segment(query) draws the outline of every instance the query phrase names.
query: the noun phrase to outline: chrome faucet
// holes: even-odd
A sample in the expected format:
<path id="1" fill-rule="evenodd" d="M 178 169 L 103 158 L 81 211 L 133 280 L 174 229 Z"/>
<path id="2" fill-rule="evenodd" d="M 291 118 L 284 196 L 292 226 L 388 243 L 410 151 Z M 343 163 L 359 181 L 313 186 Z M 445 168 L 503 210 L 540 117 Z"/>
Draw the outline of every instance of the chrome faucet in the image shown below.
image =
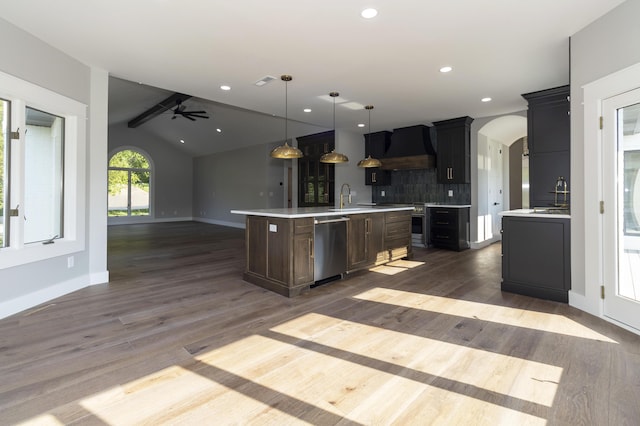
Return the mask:
<path id="1" fill-rule="evenodd" d="M 342 209 L 344 208 L 344 204 L 343 193 L 344 188 L 346 185 L 348 192 L 348 202 L 349 204 L 352 202 L 350 186 L 346 183 L 345 183 L 341 186 L 340 195 L 340 203 L 339 208 Z"/>

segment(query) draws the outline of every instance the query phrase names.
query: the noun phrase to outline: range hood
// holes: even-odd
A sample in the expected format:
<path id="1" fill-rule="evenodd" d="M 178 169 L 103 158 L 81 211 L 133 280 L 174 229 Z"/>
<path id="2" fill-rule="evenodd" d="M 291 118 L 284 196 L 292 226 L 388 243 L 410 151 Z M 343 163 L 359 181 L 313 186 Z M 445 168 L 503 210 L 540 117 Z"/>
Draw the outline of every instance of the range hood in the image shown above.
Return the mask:
<path id="1" fill-rule="evenodd" d="M 435 127 L 431 127 L 424 125 L 417 125 L 394 129 L 391 138 L 391 143 L 384 156 L 381 160 L 382 164 L 380 168 L 384 170 L 417 169 L 422 169 L 435 168 L 436 142 L 436 138 Z"/>

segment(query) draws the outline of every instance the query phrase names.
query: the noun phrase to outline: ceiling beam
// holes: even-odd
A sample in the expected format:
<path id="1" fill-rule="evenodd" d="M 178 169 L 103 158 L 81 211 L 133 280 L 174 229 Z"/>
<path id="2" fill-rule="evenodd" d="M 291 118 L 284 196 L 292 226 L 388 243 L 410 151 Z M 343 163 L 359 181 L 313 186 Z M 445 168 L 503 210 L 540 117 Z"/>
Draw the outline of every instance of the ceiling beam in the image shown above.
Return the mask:
<path id="1" fill-rule="evenodd" d="M 191 98 L 191 96 L 179 93 L 175 93 L 170 96 L 139 115 L 128 122 L 128 127 L 133 128 L 137 127 L 151 119 L 178 105 L 178 103 Z"/>

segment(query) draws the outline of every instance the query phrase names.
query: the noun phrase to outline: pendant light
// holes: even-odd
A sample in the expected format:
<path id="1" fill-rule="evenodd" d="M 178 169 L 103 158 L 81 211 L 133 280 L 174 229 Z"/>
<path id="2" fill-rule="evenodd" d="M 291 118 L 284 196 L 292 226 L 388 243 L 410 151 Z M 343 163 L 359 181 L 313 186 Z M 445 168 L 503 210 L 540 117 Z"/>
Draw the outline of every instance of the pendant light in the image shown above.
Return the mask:
<path id="1" fill-rule="evenodd" d="M 343 163 L 348 162 L 348 157 L 343 154 L 335 152 L 335 148 L 331 152 L 323 154 L 320 158 L 319 162 L 326 163 Z M 337 92 L 330 92 L 329 94 L 333 99 L 333 120 L 334 138 L 334 142 L 336 138 L 335 117 L 335 98 L 340 94 Z"/>
<path id="2" fill-rule="evenodd" d="M 271 151 L 270 156 L 274 158 L 285 159 L 301 158 L 303 155 L 302 151 L 297 148 L 298 147 L 289 146 L 287 142 L 288 140 L 288 133 L 287 135 L 288 127 L 288 82 L 292 80 L 292 76 L 288 75 L 282 75 L 281 80 L 285 82 L 285 141 L 284 145 L 278 146 Z"/>
<path id="3" fill-rule="evenodd" d="M 369 155 L 366 158 L 358 162 L 357 166 L 363 168 L 376 168 L 381 166 L 380 160 L 373 158 Z M 369 132 L 368 134 L 369 142 L 371 145 L 371 110 L 375 107 L 372 105 L 367 105 L 364 109 L 368 110 L 369 116 Z"/>

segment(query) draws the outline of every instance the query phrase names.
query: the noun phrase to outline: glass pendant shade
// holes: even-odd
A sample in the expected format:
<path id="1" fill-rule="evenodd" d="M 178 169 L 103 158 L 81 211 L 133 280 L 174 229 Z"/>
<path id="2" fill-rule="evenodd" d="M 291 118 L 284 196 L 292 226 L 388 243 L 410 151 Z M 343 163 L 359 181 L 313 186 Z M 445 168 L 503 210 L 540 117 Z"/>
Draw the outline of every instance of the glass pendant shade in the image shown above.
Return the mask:
<path id="1" fill-rule="evenodd" d="M 382 166 L 381 161 L 377 159 L 373 158 L 369 155 L 366 158 L 358 162 L 357 166 L 363 168 L 377 168 Z M 369 111 L 369 134 L 368 132 L 369 140 L 371 137 L 371 110 L 374 108 L 373 105 L 368 105 L 364 107 Z"/>
<path id="2" fill-rule="evenodd" d="M 290 159 L 299 158 L 303 157 L 303 153 L 296 147 L 291 146 L 287 144 L 288 138 L 288 82 L 292 80 L 292 76 L 288 75 L 282 75 L 281 78 L 285 83 L 285 141 L 284 145 L 278 146 L 271 151 L 270 155 L 272 158 L 285 159 Z"/>
<path id="3" fill-rule="evenodd" d="M 343 154 L 335 152 L 335 149 L 330 152 L 326 153 L 321 156 L 319 161 L 323 163 L 330 163 L 334 164 L 339 163 L 345 163 L 349 161 L 347 156 Z M 333 118 L 334 140 L 335 140 L 336 131 L 335 130 L 335 98 L 340 94 L 337 92 L 330 92 L 329 94 L 333 99 Z"/>

